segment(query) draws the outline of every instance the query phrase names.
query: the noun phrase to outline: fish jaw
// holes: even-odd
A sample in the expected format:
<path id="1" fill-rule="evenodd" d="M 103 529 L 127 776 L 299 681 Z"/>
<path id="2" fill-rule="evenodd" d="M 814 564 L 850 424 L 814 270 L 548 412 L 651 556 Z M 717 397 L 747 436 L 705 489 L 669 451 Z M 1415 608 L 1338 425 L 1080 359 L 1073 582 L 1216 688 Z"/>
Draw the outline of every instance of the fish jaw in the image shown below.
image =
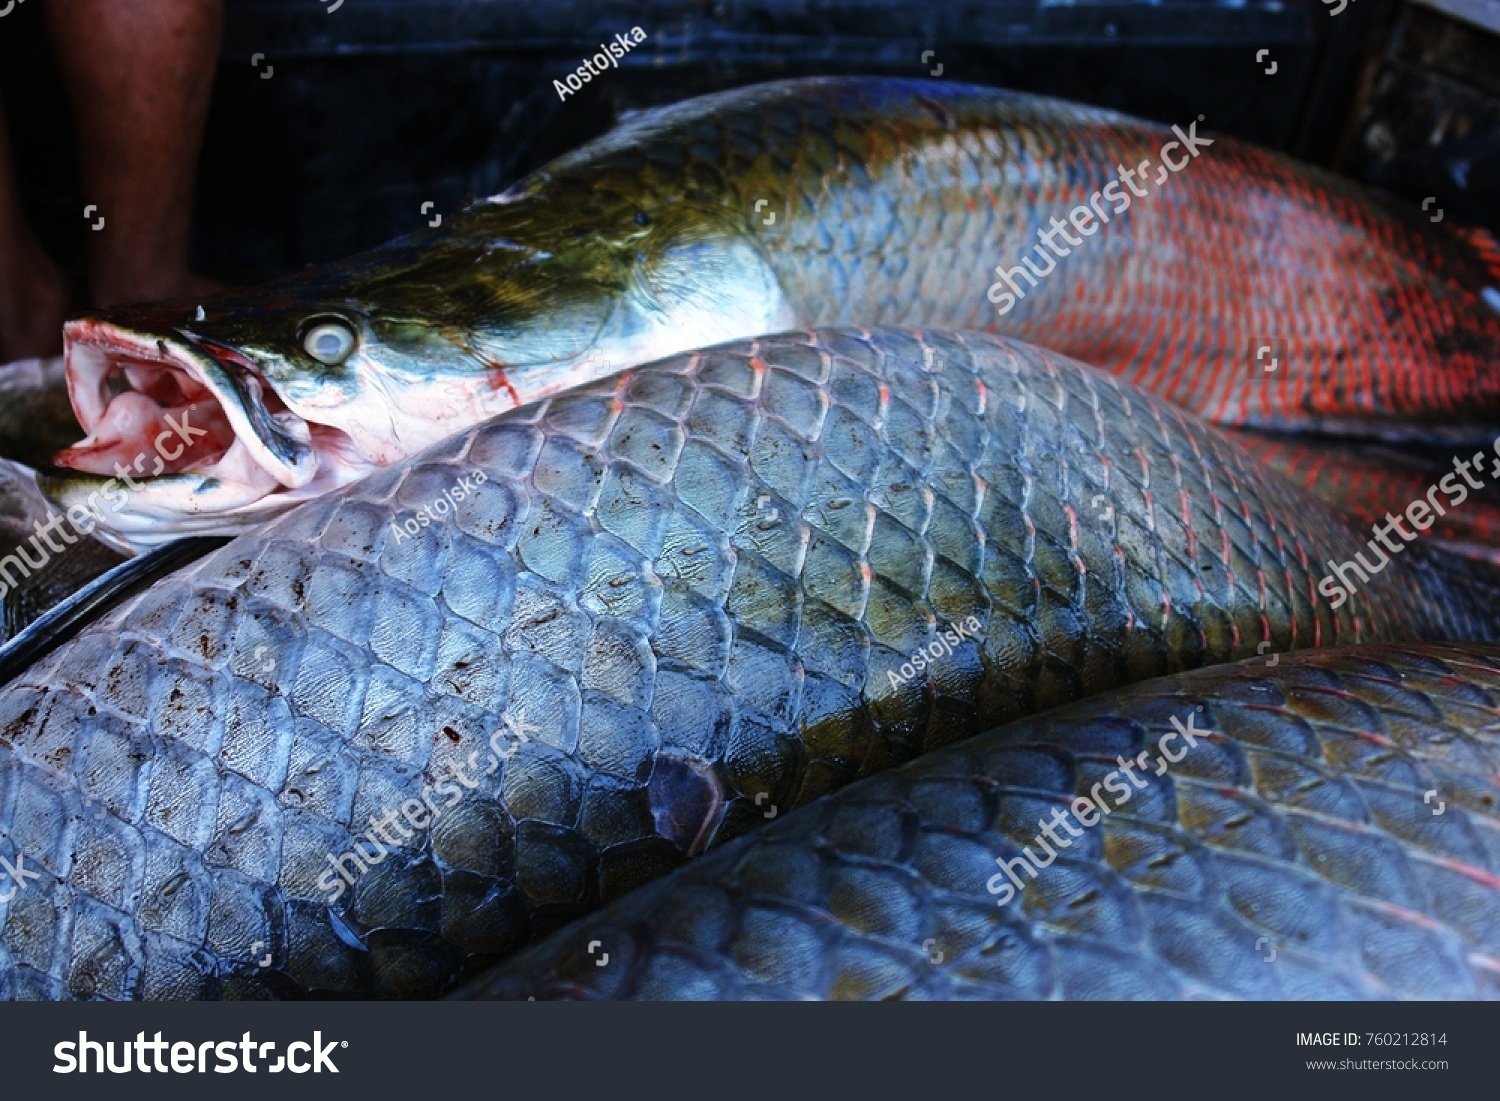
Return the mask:
<path id="1" fill-rule="evenodd" d="M 375 294 L 333 296 L 322 283 L 263 288 L 191 310 L 178 307 L 133 307 L 127 312 L 77 319 L 64 328 L 68 396 L 87 437 L 59 454 L 40 482 L 57 504 L 98 510 L 98 497 L 114 502 L 103 516 L 101 538 L 114 545 L 138 550 L 188 534 L 238 535 L 303 501 L 341 487 L 500 414 L 646 362 L 708 345 L 793 328 L 801 319 L 757 243 L 711 213 L 665 228 L 604 293 L 580 274 L 587 263 L 573 260 L 552 277 L 561 290 L 517 324 L 517 308 L 457 321 L 429 302 L 424 310 Z M 298 331 L 326 314 L 356 334 L 354 349 L 332 366 L 311 361 Z M 434 272 L 412 274 L 398 266 L 385 282 L 443 281 L 442 265 Z M 189 416 L 197 449 L 183 453 L 174 427 Z M 587 323 L 570 327 L 555 319 L 559 303 L 571 303 Z"/>
<path id="2" fill-rule="evenodd" d="M 235 534 L 297 503 L 363 477 L 371 468 L 336 430 L 306 420 L 290 409 L 251 361 L 233 349 L 170 327 L 153 333 L 99 319 L 80 318 L 64 326 L 65 368 L 69 400 L 86 437 L 54 457 L 54 469 L 39 472 L 38 482 L 49 499 L 63 510 L 84 509 L 92 518 L 72 518 L 77 525 L 97 523 L 100 538 L 122 550 L 137 551 L 189 534 Z"/>
<path id="3" fill-rule="evenodd" d="M 482 371 L 393 371 L 363 351 L 351 359 L 343 381 L 309 377 L 273 354 L 238 347 L 197 331 L 188 317 L 159 310 L 123 322 L 83 317 L 65 325 L 65 369 L 69 400 L 86 437 L 53 457 L 53 468 L 39 470 L 38 483 L 53 505 L 74 514 L 75 527 L 97 523 L 96 536 L 116 549 L 137 553 L 188 535 L 239 535 L 303 502 L 343 487 L 517 403 Z"/>
<path id="4" fill-rule="evenodd" d="M 66 375 L 69 397 L 86 438 L 58 455 L 57 465 L 99 473 L 111 472 L 115 461 L 130 458 L 129 467 L 142 474 L 141 461 L 152 461 L 152 474 L 176 473 L 214 463 L 242 443 L 246 457 L 281 486 L 295 489 L 313 479 L 318 465 L 308 423 L 288 412 L 250 361 L 221 346 L 206 347 L 175 332 L 169 336 L 142 334 L 106 321 L 84 318 L 69 322 L 64 329 Z M 191 426 L 192 413 L 201 409 L 199 427 Z"/>

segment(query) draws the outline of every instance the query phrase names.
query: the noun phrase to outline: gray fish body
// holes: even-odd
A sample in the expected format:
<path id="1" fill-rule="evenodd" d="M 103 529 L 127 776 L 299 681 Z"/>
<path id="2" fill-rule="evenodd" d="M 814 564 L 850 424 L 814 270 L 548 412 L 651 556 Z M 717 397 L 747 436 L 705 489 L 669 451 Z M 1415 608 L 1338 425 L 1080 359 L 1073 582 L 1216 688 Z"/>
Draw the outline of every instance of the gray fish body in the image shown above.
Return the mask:
<path id="1" fill-rule="evenodd" d="M 1500 647 L 1443 645 L 1318 650 L 1161 678 L 1032 717 L 852 785 L 690 865 L 523 952 L 465 992 L 469 997 L 657 999 L 1191 999 L 1500 998 Z M 1148 766 L 1126 775 L 1119 764 L 1142 756 Z"/>
<path id="2" fill-rule="evenodd" d="M 0 853 L 36 876 L 0 898 L 0 997 L 162 998 L 436 994 L 467 973 L 677 865 L 686 854 L 732 838 L 852 780 L 1046 706 L 1184 668 L 1311 644 L 1492 635 L 1490 589 L 1477 571 L 1457 585 L 1416 545 L 1337 611 L 1315 593 L 1321 561 L 1349 556 L 1367 536 L 1334 511 L 1278 482 L 1188 415 L 1061 357 L 996 337 L 882 330 L 774 336 L 676 357 L 497 419 L 243 537 L 122 606 L 0 692 Z"/>

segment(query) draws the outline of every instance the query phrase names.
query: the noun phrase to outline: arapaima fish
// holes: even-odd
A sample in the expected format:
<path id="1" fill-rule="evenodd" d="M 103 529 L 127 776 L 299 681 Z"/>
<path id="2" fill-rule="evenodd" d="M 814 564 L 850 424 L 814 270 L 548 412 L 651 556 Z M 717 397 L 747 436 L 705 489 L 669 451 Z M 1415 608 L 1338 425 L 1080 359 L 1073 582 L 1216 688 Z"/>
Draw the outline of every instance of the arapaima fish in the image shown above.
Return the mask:
<path id="1" fill-rule="evenodd" d="M 878 328 L 783 334 L 682 354 L 511 412 L 275 520 L 144 589 L 0 689 L 0 855 L 39 877 L 0 905 L 0 997 L 174 998 L 308 995 L 433 996 L 481 966 L 675 866 L 848 783 L 1003 722 L 1124 685 L 1205 665 L 1311 646 L 1496 637 L 1497 571 L 1417 544 L 1337 608 L 1315 588 L 1325 560 L 1346 557 L 1366 535 L 1354 519 L 1287 484 L 1188 413 L 1067 358 L 995 336 Z M 1232 800 L 1203 806 L 1204 827 L 1234 831 L 1242 808 Z M 1326 785 L 1355 785 L 1357 769 L 1330 761 Z"/>
<path id="2" fill-rule="evenodd" d="M 1347 182 L 1184 121 L 1173 128 L 1035 96 L 933 81 L 829 78 L 786 81 L 719 93 L 646 113 L 430 229 L 337 263 L 185 309 L 128 309 L 77 319 L 66 328 L 68 389 L 87 438 L 62 452 L 44 488 L 59 505 L 88 507 L 117 542 L 139 548 L 190 533 L 231 533 L 402 458 L 496 414 L 626 367 L 695 347 L 785 329 L 836 324 L 900 324 L 1000 331 L 1097 364 L 1218 424 L 1477 438 L 1500 406 L 1500 283 L 1491 239 L 1398 209 Z"/>

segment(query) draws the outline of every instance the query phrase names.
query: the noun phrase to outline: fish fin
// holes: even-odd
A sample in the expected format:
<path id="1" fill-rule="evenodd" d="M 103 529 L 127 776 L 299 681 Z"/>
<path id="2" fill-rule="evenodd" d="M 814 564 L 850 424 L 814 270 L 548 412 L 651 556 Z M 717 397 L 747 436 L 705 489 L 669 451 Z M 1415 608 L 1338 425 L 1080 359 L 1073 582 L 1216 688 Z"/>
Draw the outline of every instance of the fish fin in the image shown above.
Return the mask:
<path id="1" fill-rule="evenodd" d="M 1484 618 L 1492 624 L 1500 604 L 1500 555 L 1491 550 L 1487 554 L 1484 546 L 1447 540 L 1440 540 L 1428 545 L 1412 544 L 1410 549 L 1420 549 L 1422 553 L 1416 557 L 1426 559 L 1426 568 L 1435 570 L 1443 576 L 1451 591 L 1467 593 L 1471 597 L 1473 608 L 1484 610 Z"/>
<path id="2" fill-rule="evenodd" d="M 671 323 L 680 351 L 793 327 L 798 320 L 779 281 L 759 245 L 739 227 L 716 216 L 692 213 L 681 208 L 663 213 L 657 220 L 658 231 L 645 251 L 636 275 L 645 300 Z"/>
<path id="3" fill-rule="evenodd" d="M 1455 540 L 1438 539 L 1434 541 L 1434 545 L 1449 554 L 1480 560 L 1500 570 L 1500 547 Z"/>
<path id="4" fill-rule="evenodd" d="M 709 763 L 701 759 L 667 752 L 656 757 L 647 790 L 651 809 L 657 832 L 689 856 L 700 854 L 711 841 L 726 812 L 727 801 L 723 783 Z"/>
<path id="5" fill-rule="evenodd" d="M 1462 500 L 1454 504 L 1451 490 L 1442 489 L 1441 480 L 1454 474 L 1454 448 L 1405 446 L 1396 449 L 1375 441 L 1233 430 L 1225 433 L 1259 464 L 1284 477 L 1311 494 L 1346 511 L 1363 524 L 1379 524 L 1389 513 L 1406 514 L 1413 502 L 1428 500 L 1430 512 L 1439 502 L 1444 506 L 1429 523 L 1428 539 L 1455 553 L 1500 565 L 1500 491 L 1489 479 L 1481 489 L 1467 488 Z M 1433 495 L 1434 487 L 1442 494 L 1441 502 Z"/>

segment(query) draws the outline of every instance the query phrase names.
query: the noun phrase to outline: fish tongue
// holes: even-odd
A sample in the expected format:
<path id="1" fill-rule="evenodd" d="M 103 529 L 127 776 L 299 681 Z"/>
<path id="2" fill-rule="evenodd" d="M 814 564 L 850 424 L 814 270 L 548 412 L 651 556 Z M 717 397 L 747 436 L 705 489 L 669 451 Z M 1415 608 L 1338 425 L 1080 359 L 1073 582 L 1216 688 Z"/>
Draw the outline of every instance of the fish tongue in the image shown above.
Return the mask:
<path id="1" fill-rule="evenodd" d="M 149 436 L 151 429 L 159 422 L 161 408 L 155 401 L 141 393 L 131 391 L 120 394 L 110 401 L 104 413 L 88 436 L 58 454 L 53 461 L 58 466 L 99 474 L 113 474 L 116 461 L 129 468 L 140 454 L 138 441 Z"/>
<path id="2" fill-rule="evenodd" d="M 165 409 L 145 394 L 128 390 L 114 397 L 88 437 L 59 453 L 53 461 L 56 466 L 102 475 L 118 474 L 120 466 L 129 472 L 147 476 L 182 471 L 224 452 L 234 435 L 221 409 L 210 403 Z"/>

